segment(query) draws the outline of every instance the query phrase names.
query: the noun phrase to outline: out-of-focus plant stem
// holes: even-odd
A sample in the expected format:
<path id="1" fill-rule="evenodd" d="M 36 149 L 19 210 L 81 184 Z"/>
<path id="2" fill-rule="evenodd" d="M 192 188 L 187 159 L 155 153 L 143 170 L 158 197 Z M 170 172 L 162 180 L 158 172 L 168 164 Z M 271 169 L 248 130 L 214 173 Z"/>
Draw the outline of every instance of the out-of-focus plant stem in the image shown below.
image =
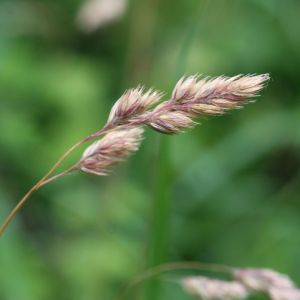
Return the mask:
<path id="1" fill-rule="evenodd" d="M 171 169 L 171 163 L 169 157 L 170 143 L 168 138 L 164 137 L 159 140 L 158 160 L 157 158 L 156 164 L 157 168 L 155 178 L 155 189 L 153 202 L 153 206 L 152 234 L 150 250 L 150 257 L 149 262 L 150 266 L 154 266 L 160 264 L 165 261 L 168 247 L 169 226 L 171 198 L 170 195 L 170 186 L 172 182 Z M 149 282 L 147 289 L 147 299 L 158 299 L 159 287 L 159 282 L 154 279 Z"/>
<path id="2" fill-rule="evenodd" d="M 152 267 L 160 264 L 166 262 L 166 258 L 169 243 L 168 239 L 169 235 L 171 200 L 171 188 L 173 180 L 172 177 L 172 166 L 170 158 L 170 138 L 160 137 L 158 156 L 156 163 L 158 167 L 157 168 L 155 178 L 155 189 L 153 203 L 153 211 L 152 236 L 150 250 L 150 267 Z M 184 72 L 187 64 L 188 54 L 198 28 L 198 14 L 196 13 L 195 19 L 191 20 L 190 27 L 182 44 L 182 46 L 178 56 L 177 65 L 175 72 L 176 77 L 175 82 Z M 160 282 L 154 279 L 149 281 L 146 292 L 146 299 L 149 300 L 159 299 Z M 199 5 L 201 9 L 207 5 L 205 0 L 203 6 Z"/>

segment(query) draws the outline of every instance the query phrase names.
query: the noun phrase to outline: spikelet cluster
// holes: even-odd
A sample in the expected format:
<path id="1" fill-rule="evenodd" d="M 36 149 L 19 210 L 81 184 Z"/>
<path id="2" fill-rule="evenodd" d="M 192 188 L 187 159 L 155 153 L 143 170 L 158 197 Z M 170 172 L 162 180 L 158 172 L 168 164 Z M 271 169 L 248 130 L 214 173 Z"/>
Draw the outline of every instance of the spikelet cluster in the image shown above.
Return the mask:
<path id="1" fill-rule="evenodd" d="M 139 87 L 138 88 L 129 90 L 124 93 L 116 102 L 112 108 L 108 118 L 108 124 L 113 125 L 119 125 L 123 124 L 129 120 L 144 113 L 147 110 L 157 103 L 162 97 L 162 93 L 153 90 L 149 90 L 144 92 L 143 88 Z"/>
<path id="2" fill-rule="evenodd" d="M 253 98 L 264 86 L 269 77 L 266 73 L 263 75 L 240 75 L 233 77 L 200 78 L 196 75 L 182 78 L 178 82 L 175 87 L 169 100 L 159 103 L 162 97 L 163 93 L 152 89 L 146 90 L 140 87 L 126 91 L 116 102 L 113 106 L 104 129 L 110 131 L 106 136 L 93 144 L 85 151 L 78 165 L 79 169 L 85 172 L 100 175 L 106 175 L 112 165 L 125 159 L 133 152 L 137 150 L 140 143 L 142 133 L 142 129 L 136 128 L 145 125 L 161 133 L 170 134 L 178 134 L 198 123 L 193 120 L 197 117 L 212 115 L 220 115 L 233 108 L 239 107 L 248 100 Z"/>
<path id="3" fill-rule="evenodd" d="M 81 170 L 87 173 L 91 173 L 97 175 L 106 175 L 109 171 L 111 166 L 117 163 L 126 159 L 134 152 L 138 150 L 140 143 L 142 139 L 143 129 L 135 127 L 137 128 L 131 128 L 124 130 L 116 130 L 111 132 L 107 134 L 101 139 L 95 142 L 86 149 L 82 157 L 78 167 Z"/>
<path id="4" fill-rule="evenodd" d="M 233 273 L 233 281 L 227 281 L 199 276 L 187 277 L 182 280 L 181 285 L 188 294 L 195 296 L 200 299 L 207 300 L 238 300 L 247 299 L 251 294 L 261 293 L 267 295 L 270 300 L 300 300 L 300 290 L 295 285 L 293 281 L 287 276 L 269 269 L 257 269 L 249 268 L 247 269 L 236 269 Z"/>
<path id="5" fill-rule="evenodd" d="M 201 78 L 196 75 L 180 79 L 173 91 L 171 99 L 156 107 L 153 112 L 149 115 L 149 120 L 147 124 L 154 129 L 164 133 L 171 134 L 178 133 L 185 129 L 194 126 L 193 118 L 202 116 L 215 115 L 220 115 L 224 113 L 229 109 L 238 108 L 257 95 L 269 78 L 267 74 L 262 75 L 248 75 L 244 76 L 240 75 L 233 77 L 226 77 L 222 76 L 210 79 L 208 78 Z"/>
<path id="6" fill-rule="evenodd" d="M 198 276 L 196 277 L 189 277 L 185 278 L 182 282 L 184 289 L 190 294 L 200 298 L 204 300 L 240 300 L 244 299 L 248 296 L 248 292 L 246 288 L 240 283 L 235 281 L 226 281 L 214 279 L 210 279 L 205 277 Z"/>
<path id="7" fill-rule="evenodd" d="M 236 270 L 234 274 L 235 278 L 243 283 L 248 288 L 255 291 L 261 292 L 267 291 L 270 287 L 285 288 L 294 288 L 294 284 L 291 279 L 287 276 L 274 271 L 269 269 L 257 269 L 249 268 L 247 269 L 242 269 Z"/>
<path id="8" fill-rule="evenodd" d="M 250 290 L 256 292 L 261 292 L 265 293 L 269 295 L 270 299 L 275 300 L 300 300 L 300 290 L 296 288 L 294 283 L 287 275 L 279 273 L 269 269 L 257 269 L 250 268 L 246 269 L 239 269 L 234 272 L 234 277 L 241 282 Z"/>
<path id="9" fill-rule="evenodd" d="M 271 287 L 268 292 L 269 296 L 271 300 L 300 300 L 300 290 L 295 288 L 284 288 L 284 289 L 276 287 Z"/>

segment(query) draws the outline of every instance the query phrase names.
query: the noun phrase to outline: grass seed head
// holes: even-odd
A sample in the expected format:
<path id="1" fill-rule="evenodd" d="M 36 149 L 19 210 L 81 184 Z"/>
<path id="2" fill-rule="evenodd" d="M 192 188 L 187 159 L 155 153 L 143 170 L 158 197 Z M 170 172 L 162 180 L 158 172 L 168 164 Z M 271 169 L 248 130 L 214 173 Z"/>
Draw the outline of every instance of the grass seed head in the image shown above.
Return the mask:
<path id="1" fill-rule="evenodd" d="M 269 74 L 263 74 L 261 75 L 239 75 L 232 77 L 218 76 L 220 77 L 210 78 L 206 77 L 201 79 L 196 75 L 180 79 L 173 92 L 172 101 L 175 102 L 183 104 L 192 106 L 198 104 L 203 104 L 212 105 L 223 110 L 223 112 L 228 109 L 230 109 L 240 105 L 251 98 L 255 97 L 264 86 L 269 79 Z M 203 114 L 202 110 L 200 114 Z"/>
<path id="2" fill-rule="evenodd" d="M 107 134 L 101 139 L 95 142 L 86 149 L 82 156 L 81 160 L 79 164 L 79 169 L 86 173 L 90 173 L 98 175 L 106 175 L 109 171 L 111 166 L 114 164 L 124 160 L 130 156 L 134 152 L 138 150 L 140 143 L 142 139 L 143 129 L 136 127 L 132 128 L 120 130 L 114 130 Z"/>
<path id="3" fill-rule="evenodd" d="M 232 77 L 221 76 L 213 78 L 206 77 L 202 78 L 196 75 L 181 78 L 176 85 L 173 91 L 171 99 L 160 104 L 149 115 L 149 119 L 145 122 L 152 128 L 160 132 L 169 134 L 181 132 L 184 129 L 192 127 L 194 124 L 191 118 L 213 115 L 219 115 L 224 114 L 228 109 L 238 108 L 258 94 L 258 93 L 269 79 L 269 74 L 261 75 L 239 75 Z"/>

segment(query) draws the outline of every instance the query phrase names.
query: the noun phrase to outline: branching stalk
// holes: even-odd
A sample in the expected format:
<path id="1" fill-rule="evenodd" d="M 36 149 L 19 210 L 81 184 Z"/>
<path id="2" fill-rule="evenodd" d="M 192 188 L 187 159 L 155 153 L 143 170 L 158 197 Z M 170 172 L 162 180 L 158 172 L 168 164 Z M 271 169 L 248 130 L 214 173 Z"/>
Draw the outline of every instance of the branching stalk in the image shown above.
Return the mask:
<path id="1" fill-rule="evenodd" d="M 107 132 L 108 128 L 102 128 L 104 129 L 88 136 L 75 144 L 64 153 L 53 166 L 48 172 L 48 173 L 41 178 L 25 195 L 18 203 L 11 212 L 0 228 L 0 237 L 1 237 L 9 224 L 19 210 L 30 197 L 35 192 L 41 187 L 46 184 L 68 173 L 75 168 L 73 166 L 65 171 L 51 178 L 49 178 L 56 170 L 67 157 L 80 146 L 85 143 Z"/>

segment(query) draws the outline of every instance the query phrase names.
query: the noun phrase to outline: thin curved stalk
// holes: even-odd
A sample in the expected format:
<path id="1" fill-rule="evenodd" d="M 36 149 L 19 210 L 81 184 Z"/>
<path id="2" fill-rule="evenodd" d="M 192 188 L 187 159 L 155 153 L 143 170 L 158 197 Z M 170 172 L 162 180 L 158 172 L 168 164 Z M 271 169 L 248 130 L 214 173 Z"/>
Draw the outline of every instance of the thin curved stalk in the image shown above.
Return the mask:
<path id="1" fill-rule="evenodd" d="M 92 134 L 85 138 L 75 144 L 64 153 L 53 166 L 48 172 L 48 173 L 41 178 L 25 195 L 18 203 L 11 212 L 0 228 L 0 237 L 1 237 L 9 224 L 19 210 L 30 197 L 33 193 L 37 191 L 39 188 L 47 183 L 51 182 L 51 181 L 60 177 L 66 174 L 73 169 L 74 169 L 74 166 L 73 166 L 65 171 L 53 177 L 48 180 L 48 179 L 55 171 L 68 156 L 80 146 L 86 142 L 91 140 L 107 132 L 110 128 L 104 127 L 103 129 L 93 134 Z"/>
<path id="2" fill-rule="evenodd" d="M 9 224 L 19 210 L 30 197 L 30 196 L 46 183 L 47 183 L 51 182 L 49 180 L 46 182 L 46 181 L 54 172 L 59 166 L 66 157 L 68 156 L 76 149 L 85 142 L 86 142 L 86 139 L 84 139 L 74 145 L 62 155 L 59 159 L 45 176 L 42 177 L 25 195 L 18 203 L 11 212 L 7 218 L 4 222 L 0 229 L 0 237 L 1 237 Z M 62 176 L 61 174 L 59 177 Z"/>
<path id="3" fill-rule="evenodd" d="M 88 136 L 75 144 L 64 153 L 53 166 L 48 172 L 48 173 L 41 178 L 25 195 L 18 203 L 11 212 L 0 228 L 0 237 L 1 237 L 9 224 L 19 210 L 30 197 L 36 191 L 41 187 L 51 182 L 56 179 L 65 175 L 75 168 L 77 164 L 63 172 L 50 178 L 49 178 L 67 157 L 80 146 L 85 143 L 106 133 L 112 130 L 116 127 L 120 128 L 126 128 L 134 125 L 138 125 L 142 123 L 144 119 L 141 118 L 140 120 L 135 120 L 125 124 L 117 126 L 107 125 L 100 130 Z"/>
<path id="4" fill-rule="evenodd" d="M 40 184 L 39 188 L 59 178 L 66 175 L 72 171 L 74 171 L 77 167 L 80 164 L 78 163 L 76 164 L 62 172 L 49 178 L 45 180 Z"/>
<path id="5" fill-rule="evenodd" d="M 120 292 L 113 300 L 123 300 L 131 289 L 132 289 L 146 280 L 166 272 L 180 270 L 195 270 L 210 271 L 219 273 L 232 274 L 235 269 L 231 267 L 223 265 L 211 264 L 207 263 L 191 262 L 175 262 L 171 263 L 165 263 L 149 269 L 139 275 L 131 280 L 128 285 L 123 288 Z"/>

